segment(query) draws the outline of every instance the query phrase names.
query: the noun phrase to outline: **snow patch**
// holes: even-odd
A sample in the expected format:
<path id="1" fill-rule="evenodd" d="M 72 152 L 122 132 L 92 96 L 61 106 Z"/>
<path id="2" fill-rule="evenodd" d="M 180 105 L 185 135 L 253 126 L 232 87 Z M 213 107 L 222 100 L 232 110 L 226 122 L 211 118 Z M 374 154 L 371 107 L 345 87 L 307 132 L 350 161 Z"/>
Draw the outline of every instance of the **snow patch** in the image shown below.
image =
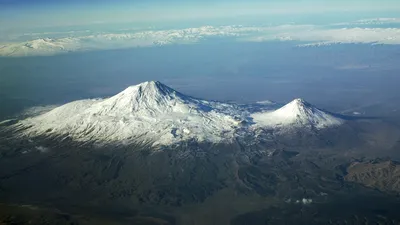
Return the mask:
<path id="1" fill-rule="evenodd" d="M 285 200 L 286 203 L 292 203 L 299 204 L 308 205 L 312 203 L 313 201 L 314 200 L 305 198 L 301 199 L 295 200 L 288 198 L 290 199 Z"/>
<path id="2" fill-rule="evenodd" d="M 35 147 L 36 149 L 37 150 L 41 153 L 45 153 L 49 152 L 49 148 L 42 146 L 37 146 Z"/>

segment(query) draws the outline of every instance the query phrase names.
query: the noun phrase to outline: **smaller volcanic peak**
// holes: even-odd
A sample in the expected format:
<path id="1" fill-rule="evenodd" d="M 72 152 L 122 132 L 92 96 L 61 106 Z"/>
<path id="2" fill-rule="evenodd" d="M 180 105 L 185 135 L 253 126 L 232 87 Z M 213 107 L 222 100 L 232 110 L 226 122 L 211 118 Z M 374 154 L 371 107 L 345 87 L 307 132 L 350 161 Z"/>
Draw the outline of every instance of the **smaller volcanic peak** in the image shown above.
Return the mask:
<path id="1" fill-rule="evenodd" d="M 315 111 L 315 107 L 314 107 L 310 104 L 302 99 L 298 98 L 275 111 L 276 113 L 282 116 L 293 117 L 299 117 L 305 116 L 308 114 L 312 114 L 313 111 Z"/>
<path id="2" fill-rule="evenodd" d="M 307 102 L 299 98 L 294 100 L 280 108 L 276 110 L 262 113 L 253 114 L 253 117 L 256 123 L 259 123 L 265 126 L 293 125 L 304 126 L 312 126 L 317 128 L 321 128 L 339 125 L 343 123 L 342 119 L 336 117 L 330 113 L 319 109 Z"/>

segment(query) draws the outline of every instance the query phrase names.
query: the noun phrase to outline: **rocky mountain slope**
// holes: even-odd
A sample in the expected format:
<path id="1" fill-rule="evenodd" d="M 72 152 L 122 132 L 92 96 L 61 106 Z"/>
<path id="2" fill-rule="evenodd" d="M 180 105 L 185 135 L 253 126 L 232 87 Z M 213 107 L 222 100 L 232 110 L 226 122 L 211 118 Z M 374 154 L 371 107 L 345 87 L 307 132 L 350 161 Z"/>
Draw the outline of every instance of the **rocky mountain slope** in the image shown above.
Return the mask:
<path id="1" fill-rule="evenodd" d="M 350 165 L 347 170 L 348 173 L 345 178 L 348 181 L 359 183 L 369 187 L 378 189 L 382 191 L 389 192 L 400 193 L 400 167 L 399 163 L 391 161 L 384 161 L 380 162 L 356 162 Z"/>

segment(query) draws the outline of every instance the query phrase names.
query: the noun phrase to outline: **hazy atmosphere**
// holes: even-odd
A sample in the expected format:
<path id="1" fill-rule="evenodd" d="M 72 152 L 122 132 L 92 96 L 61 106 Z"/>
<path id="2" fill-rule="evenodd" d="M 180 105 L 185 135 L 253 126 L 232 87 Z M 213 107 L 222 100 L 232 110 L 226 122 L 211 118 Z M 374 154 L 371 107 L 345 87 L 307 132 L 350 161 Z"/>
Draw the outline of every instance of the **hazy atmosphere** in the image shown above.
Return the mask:
<path id="1" fill-rule="evenodd" d="M 49 104 L 59 104 L 82 98 L 110 96 L 133 84 L 148 80 L 159 80 L 179 90 L 200 98 L 247 102 L 265 100 L 284 102 L 296 97 L 301 97 L 338 111 L 381 105 L 388 114 L 396 109 L 399 96 L 397 89 L 400 34 L 400 18 L 395 17 L 400 10 L 400 5 L 391 0 L 379 1 L 245 1 L 126 1 L 47 1 L 1 0 L 0 5 L 0 38 L 1 104 L 7 106 L 0 114 L 3 119 L 28 107 Z"/>
<path id="2" fill-rule="evenodd" d="M 146 0 L 0 0 L 0 224 L 84 224 L 220 225 L 277 224 L 400 224 L 400 90 L 400 2 L 396 0 L 231 0 Z"/>

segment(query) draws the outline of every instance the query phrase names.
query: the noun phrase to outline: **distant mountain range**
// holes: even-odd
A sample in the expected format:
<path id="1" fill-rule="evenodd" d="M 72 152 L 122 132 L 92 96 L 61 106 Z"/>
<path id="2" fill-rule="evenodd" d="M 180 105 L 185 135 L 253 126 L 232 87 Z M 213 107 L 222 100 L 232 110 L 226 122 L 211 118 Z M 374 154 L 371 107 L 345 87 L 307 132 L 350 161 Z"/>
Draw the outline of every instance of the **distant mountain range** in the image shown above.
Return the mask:
<path id="1" fill-rule="evenodd" d="M 252 106 L 203 100 L 185 95 L 157 81 L 148 81 L 128 88 L 114 96 L 104 99 L 93 99 L 76 101 L 63 105 L 43 114 L 19 121 L 13 128 L 20 130 L 20 135 L 28 137 L 67 137 L 78 142 L 91 142 L 99 144 L 115 144 L 122 145 L 146 143 L 150 143 L 154 146 L 175 144 L 185 141 L 190 141 L 218 143 L 229 143 L 242 134 L 254 132 L 259 129 L 278 129 L 283 132 L 289 129 L 305 128 L 322 129 L 343 124 L 345 120 L 333 114 L 317 108 L 301 99 L 296 99 L 281 108 L 270 107 L 274 104 L 261 104 L 256 112 Z"/>

